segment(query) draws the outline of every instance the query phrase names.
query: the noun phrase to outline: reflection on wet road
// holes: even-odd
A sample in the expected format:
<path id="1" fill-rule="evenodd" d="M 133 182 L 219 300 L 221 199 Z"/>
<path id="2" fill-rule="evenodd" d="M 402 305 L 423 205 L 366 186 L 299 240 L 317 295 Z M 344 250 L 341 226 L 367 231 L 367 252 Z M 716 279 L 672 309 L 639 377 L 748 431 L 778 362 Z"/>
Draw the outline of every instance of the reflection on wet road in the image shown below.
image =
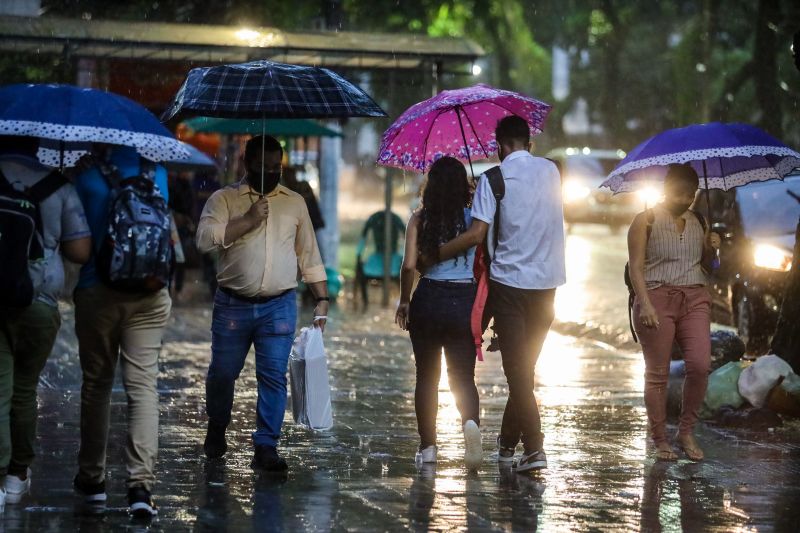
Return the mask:
<path id="1" fill-rule="evenodd" d="M 477 366 L 485 460 L 479 472 L 470 474 L 463 468 L 460 420 L 442 374 L 438 427 L 440 449 L 438 465 L 417 469 L 412 459 L 418 442 L 413 407 L 414 365 L 408 338 L 392 326 L 388 310 L 359 315 L 335 312 L 326 335 L 332 377 L 335 429 L 315 434 L 293 426 L 288 411 L 282 447 L 290 466 L 288 480 L 256 476 L 249 467 L 256 392 L 253 361 L 250 357 L 237 387 L 237 401 L 229 434 L 229 451 L 224 461 L 209 463 L 203 457 L 201 445 L 205 430 L 204 377 L 209 356 L 208 309 L 177 307 L 161 359 L 161 447 L 155 495 L 161 514 L 152 528 L 167 531 L 484 531 L 681 530 L 791 530 L 800 515 L 800 453 L 796 428 L 761 436 L 726 432 L 706 426 L 698 431 L 709 458 L 703 463 L 654 464 L 646 448 L 641 356 L 591 339 L 551 333 L 538 365 L 536 397 L 540 400 L 550 469 L 537 476 L 521 476 L 498 466 L 492 449 L 507 394 L 498 354 L 491 353 Z M 115 387 L 111 446 L 109 450 L 109 511 L 104 518 L 83 518 L 73 513 L 71 487 L 78 442 L 79 381 L 68 330 L 46 372 L 47 386 L 41 393 L 40 456 L 34 466 L 32 495 L 21 506 L 7 506 L 2 522 L 6 531 L 29 530 L 112 531 L 131 526 L 125 514 L 123 448 L 125 392 Z M 619 314 L 620 289 L 618 256 L 608 242 L 623 243 L 625 238 L 576 234 L 569 238 L 570 284 L 559 294 L 558 313 L 561 321 L 602 323 L 602 317 Z M 604 324 L 613 329 L 627 324 L 624 314 Z M 584 277 L 574 271 L 576 262 L 587 269 Z"/>

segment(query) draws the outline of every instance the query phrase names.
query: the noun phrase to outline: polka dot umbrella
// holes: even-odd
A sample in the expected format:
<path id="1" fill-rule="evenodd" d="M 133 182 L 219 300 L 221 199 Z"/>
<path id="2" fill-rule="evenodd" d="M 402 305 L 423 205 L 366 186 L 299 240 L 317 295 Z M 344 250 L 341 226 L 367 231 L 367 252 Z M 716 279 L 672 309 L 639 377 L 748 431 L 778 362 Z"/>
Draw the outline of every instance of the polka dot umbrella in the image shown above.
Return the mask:
<path id="1" fill-rule="evenodd" d="M 163 161 L 188 158 L 190 153 L 155 116 L 142 106 L 125 97 L 97 89 L 81 88 L 68 85 L 16 84 L 0 88 L 0 135 L 28 136 L 68 143 L 103 143 L 133 147 L 142 156 L 152 161 Z M 50 166 L 72 166 L 86 153 L 85 149 L 68 150 L 62 147 L 57 149 L 40 147 L 38 155 L 41 162 Z"/>
<path id="2" fill-rule="evenodd" d="M 547 116 L 551 109 L 550 105 L 520 93 L 494 88 L 483 83 L 467 88 L 443 91 L 430 99 L 417 103 L 404 112 L 384 133 L 377 160 L 380 165 L 399 168 L 424 174 L 436 160 L 444 156 L 450 156 L 466 162 L 490 157 L 498 149 L 494 132 L 497 122 L 504 117 L 514 115 L 521 117 L 527 121 L 533 135 L 541 133 Z"/>

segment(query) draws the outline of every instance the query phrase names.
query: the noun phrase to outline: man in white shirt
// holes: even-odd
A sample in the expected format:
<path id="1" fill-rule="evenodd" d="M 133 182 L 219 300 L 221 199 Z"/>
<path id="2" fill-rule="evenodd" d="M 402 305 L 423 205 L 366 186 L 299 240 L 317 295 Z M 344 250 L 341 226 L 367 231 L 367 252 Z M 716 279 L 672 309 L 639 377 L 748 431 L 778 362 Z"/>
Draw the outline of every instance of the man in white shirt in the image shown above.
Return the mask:
<path id="1" fill-rule="evenodd" d="M 490 284 L 488 305 L 493 315 L 509 389 L 509 395 L 498 440 L 498 461 L 512 462 L 516 445 L 522 440 L 525 455 L 518 461 L 517 472 L 546 468 L 547 464 L 544 450 L 539 411 L 533 391 L 535 365 L 554 316 L 555 289 L 566 282 L 564 230 L 560 175 L 557 168 L 551 161 L 530 155 L 530 131 L 526 120 L 516 116 L 509 116 L 499 121 L 495 131 L 506 194 L 500 199 L 499 232 L 490 269 Z M 498 204 L 485 173 L 480 179 L 473 200 L 472 213 L 473 221 L 469 230 L 440 247 L 438 261 L 454 257 L 470 247 L 482 243 L 495 219 Z"/>

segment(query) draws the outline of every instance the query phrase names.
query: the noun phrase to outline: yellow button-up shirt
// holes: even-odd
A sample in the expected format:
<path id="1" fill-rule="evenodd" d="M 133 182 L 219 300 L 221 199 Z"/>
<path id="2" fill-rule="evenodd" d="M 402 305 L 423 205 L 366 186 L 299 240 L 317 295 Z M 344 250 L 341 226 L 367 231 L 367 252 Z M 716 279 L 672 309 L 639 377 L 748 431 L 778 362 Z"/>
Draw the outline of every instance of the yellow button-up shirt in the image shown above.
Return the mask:
<path id="1" fill-rule="evenodd" d="M 268 219 L 233 243 L 224 242 L 226 228 L 229 221 L 246 213 L 258 198 L 258 194 L 244 181 L 237 183 L 214 192 L 205 205 L 198 225 L 196 239 L 198 249 L 204 253 L 219 251 L 217 280 L 220 285 L 247 297 L 262 297 L 275 295 L 297 286 L 298 265 L 304 282 L 311 283 L 326 281 L 326 274 L 305 202 L 301 196 L 279 184 L 267 197 L 269 205 Z"/>

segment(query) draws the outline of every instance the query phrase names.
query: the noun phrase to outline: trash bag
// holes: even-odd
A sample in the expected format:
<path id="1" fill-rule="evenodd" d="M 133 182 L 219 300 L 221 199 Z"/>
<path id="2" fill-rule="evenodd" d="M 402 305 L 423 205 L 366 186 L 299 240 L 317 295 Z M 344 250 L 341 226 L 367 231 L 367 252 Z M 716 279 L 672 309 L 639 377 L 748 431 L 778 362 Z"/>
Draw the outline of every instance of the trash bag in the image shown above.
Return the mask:
<path id="1" fill-rule="evenodd" d="M 772 389 L 767 396 L 766 402 L 766 406 L 770 409 L 780 414 L 795 417 L 800 417 L 800 376 L 792 373 L 781 379 L 781 382 Z"/>
<path id="2" fill-rule="evenodd" d="M 703 405 L 699 415 L 703 418 L 709 418 L 714 416 L 721 407 L 725 406 L 729 406 L 735 409 L 740 407 L 746 401 L 739 393 L 738 384 L 743 365 L 739 362 L 730 362 L 716 370 L 709 375 L 708 383 Z"/>
<path id="3" fill-rule="evenodd" d="M 296 423 L 303 425 L 315 430 L 323 430 L 330 429 L 333 424 L 329 378 L 326 357 L 321 328 L 303 328 L 293 344 L 289 367 L 291 387 L 293 417 Z"/>
<path id="4" fill-rule="evenodd" d="M 739 378 L 738 386 L 740 395 L 756 407 L 764 407 L 768 394 L 782 378 L 793 372 L 789 364 L 776 355 L 766 355 L 759 358 L 742 372 Z"/>
<path id="5" fill-rule="evenodd" d="M 717 330 L 710 333 L 711 343 L 711 367 L 712 371 L 730 362 L 739 361 L 745 352 L 745 345 L 741 338 L 732 332 L 723 330 Z"/>

